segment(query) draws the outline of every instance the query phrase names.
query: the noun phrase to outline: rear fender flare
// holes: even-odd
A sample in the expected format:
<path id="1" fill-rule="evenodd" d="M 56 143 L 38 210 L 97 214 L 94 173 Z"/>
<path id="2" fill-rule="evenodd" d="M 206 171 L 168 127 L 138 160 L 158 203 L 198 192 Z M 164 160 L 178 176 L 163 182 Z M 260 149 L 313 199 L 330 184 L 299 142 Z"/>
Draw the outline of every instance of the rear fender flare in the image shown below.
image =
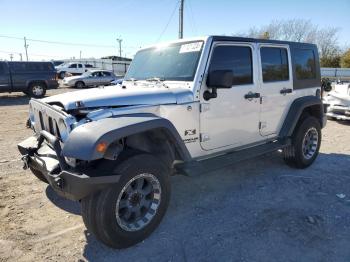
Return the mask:
<path id="1" fill-rule="evenodd" d="M 297 124 L 303 112 L 306 108 L 315 106 L 319 107 L 319 115 L 317 115 L 317 117 L 320 122 L 321 126 L 325 126 L 325 121 L 323 105 L 322 101 L 319 97 L 315 96 L 306 96 L 295 99 L 291 105 L 283 124 L 279 134 L 279 137 L 284 138 L 292 136 L 292 135 Z"/>

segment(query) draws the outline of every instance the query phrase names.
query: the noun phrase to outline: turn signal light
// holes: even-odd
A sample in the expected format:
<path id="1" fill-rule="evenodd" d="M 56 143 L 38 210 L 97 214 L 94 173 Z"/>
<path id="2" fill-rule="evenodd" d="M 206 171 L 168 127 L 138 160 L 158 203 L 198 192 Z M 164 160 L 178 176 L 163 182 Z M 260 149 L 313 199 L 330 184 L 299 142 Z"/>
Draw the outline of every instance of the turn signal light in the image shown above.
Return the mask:
<path id="1" fill-rule="evenodd" d="M 100 153 L 104 153 L 106 151 L 107 147 L 107 143 L 105 142 L 102 142 L 98 143 L 96 147 L 96 151 Z"/>

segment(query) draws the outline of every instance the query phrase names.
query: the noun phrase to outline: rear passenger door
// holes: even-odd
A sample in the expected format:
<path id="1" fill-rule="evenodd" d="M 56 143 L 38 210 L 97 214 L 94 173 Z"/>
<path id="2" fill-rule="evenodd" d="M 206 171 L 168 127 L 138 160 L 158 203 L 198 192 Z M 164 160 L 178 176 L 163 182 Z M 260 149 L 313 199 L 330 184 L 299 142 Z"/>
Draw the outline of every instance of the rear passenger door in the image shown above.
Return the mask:
<path id="1" fill-rule="evenodd" d="M 284 119 L 287 113 L 293 97 L 293 87 L 291 59 L 289 47 L 288 45 L 259 44 L 260 74 L 261 97 L 260 100 L 261 105 L 259 129 L 262 136 L 276 136 L 281 128 Z"/>
<path id="2" fill-rule="evenodd" d="M 114 79 L 111 74 L 110 72 L 102 72 L 103 75 L 102 82 L 103 85 L 110 84 L 110 82 L 114 80 Z"/>
<path id="3" fill-rule="evenodd" d="M 6 64 L 7 63 L 0 62 L 0 91 L 4 92 L 11 91 L 10 77 L 9 70 Z"/>

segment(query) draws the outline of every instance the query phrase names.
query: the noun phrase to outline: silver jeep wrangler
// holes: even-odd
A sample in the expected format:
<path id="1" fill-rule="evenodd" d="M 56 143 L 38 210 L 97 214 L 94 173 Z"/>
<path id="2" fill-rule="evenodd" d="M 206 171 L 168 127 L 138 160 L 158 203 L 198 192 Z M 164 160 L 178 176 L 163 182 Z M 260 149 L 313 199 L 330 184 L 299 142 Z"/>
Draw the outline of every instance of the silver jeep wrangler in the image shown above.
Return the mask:
<path id="1" fill-rule="evenodd" d="M 41 180 L 50 184 L 57 193 L 67 198 L 81 201 L 83 219 L 88 230 L 104 243 L 114 248 L 125 248 L 143 240 L 157 227 L 165 213 L 170 199 L 170 175 L 178 173 L 201 173 L 269 152 L 282 150 L 286 163 L 297 168 L 305 168 L 312 164 L 318 154 L 321 142 L 321 129 L 326 123 L 321 97 L 320 69 L 317 48 L 311 44 L 220 36 L 210 36 L 196 39 L 180 40 L 143 49 L 137 53 L 121 85 L 103 87 L 73 92 L 30 101 L 30 124 L 36 134 L 17 145 L 26 167 Z"/>

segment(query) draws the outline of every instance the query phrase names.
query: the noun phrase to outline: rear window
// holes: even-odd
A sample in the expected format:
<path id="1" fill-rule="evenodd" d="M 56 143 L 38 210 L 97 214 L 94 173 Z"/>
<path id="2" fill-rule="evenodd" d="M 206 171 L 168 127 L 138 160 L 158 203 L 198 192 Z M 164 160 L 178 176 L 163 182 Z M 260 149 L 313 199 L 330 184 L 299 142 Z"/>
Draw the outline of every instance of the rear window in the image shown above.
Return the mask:
<path id="1" fill-rule="evenodd" d="M 263 47 L 260 49 L 262 68 L 263 82 L 267 82 L 284 81 L 289 80 L 288 56 L 287 49 L 283 48 L 269 47 Z"/>
<path id="2" fill-rule="evenodd" d="M 314 51 L 310 49 L 295 49 L 294 53 L 294 57 L 295 67 L 296 78 L 300 80 L 309 79 L 315 79 L 316 77 L 316 68 Z"/>
<path id="3" fill-rule="evenodd" d="M 85 68 L 93 68 L 93 66 L 89 64 L 87 64 L 86 63 Z"/>

